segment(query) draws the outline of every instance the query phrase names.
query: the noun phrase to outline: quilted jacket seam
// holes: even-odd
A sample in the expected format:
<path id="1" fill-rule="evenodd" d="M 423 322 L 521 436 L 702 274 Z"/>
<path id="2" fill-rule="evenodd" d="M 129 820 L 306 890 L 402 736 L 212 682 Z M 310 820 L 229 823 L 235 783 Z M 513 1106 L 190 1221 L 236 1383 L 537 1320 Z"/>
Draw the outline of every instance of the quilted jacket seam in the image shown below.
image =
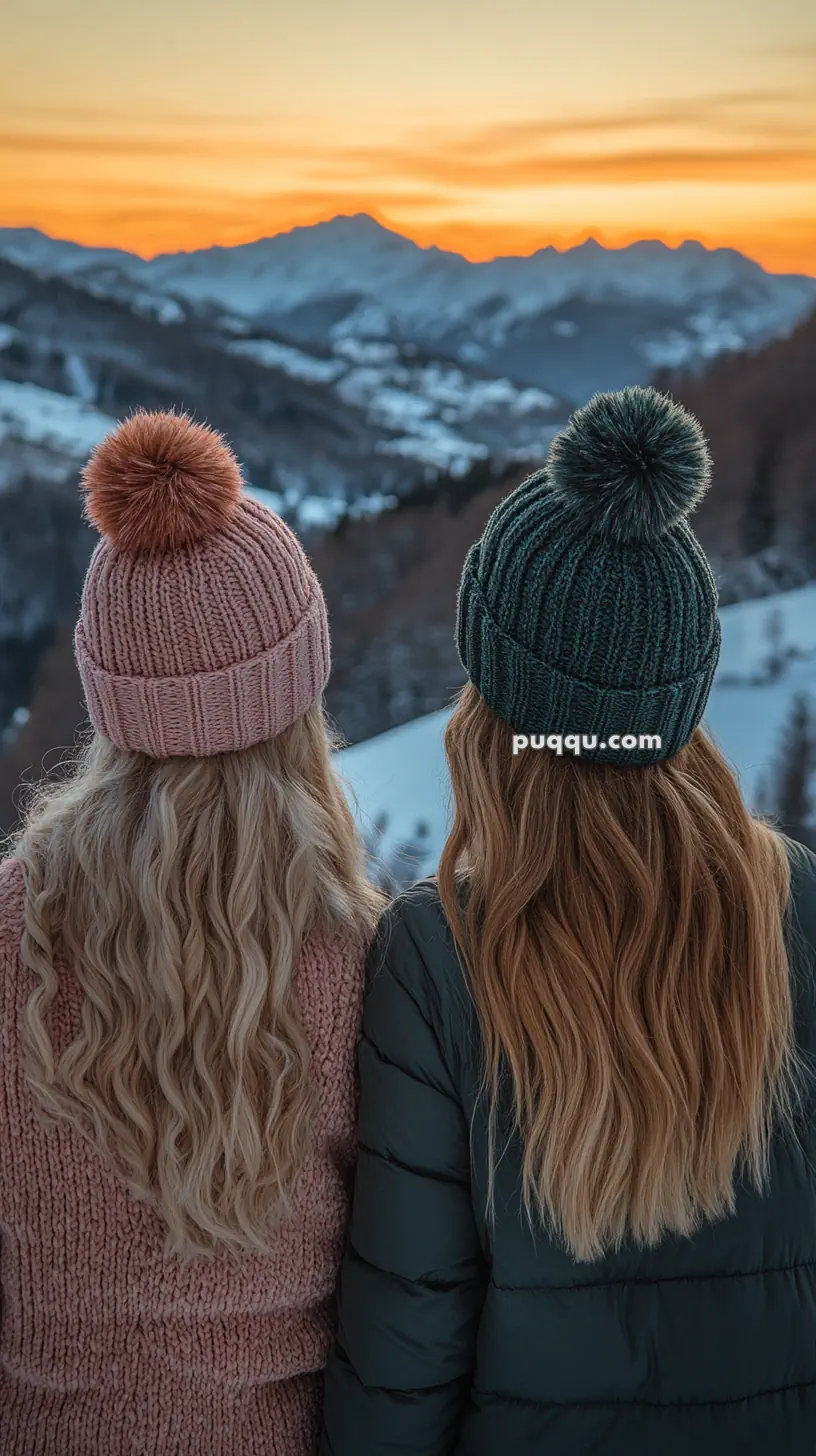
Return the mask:
<path id="1" fill-rule="evenodd" d="M 810 1269 L 816 1266 L 816 1260 L 808 1260 L 771 1268 L 736 1271 L 708 1272 L 692 1275 L 670 1275 L 653 1278 L 610 1279 L 571 1285 L 518 1285 L 500 1284 L 491 1280 L 492 1287 L 501 1292 L 524 1293 L 571 1293 L 619 1287 L 648 1286 L 684 1283 L 707 1283 L 726 1279 L 749 1278 L 758 1278 Z"/>
<path id="2" fill-rule="evenodd" d="M 714 1408 L 726 1406 L 734 1406 L 816 1387 L 816 1377 L 810 1380 L 766 1389 L 742 1396 L 696 1401 L 651 1401 L 640 1399 L 602 1400 L 546 1401 L 507 1395 L 503 1393 L 485 1391 L 475 1385 L 471 1387 L 472 1398 L 485 1399 L 498 1403 L 545 1409 L 620 1409 L 643 1408 L 668 1410 Z"/>

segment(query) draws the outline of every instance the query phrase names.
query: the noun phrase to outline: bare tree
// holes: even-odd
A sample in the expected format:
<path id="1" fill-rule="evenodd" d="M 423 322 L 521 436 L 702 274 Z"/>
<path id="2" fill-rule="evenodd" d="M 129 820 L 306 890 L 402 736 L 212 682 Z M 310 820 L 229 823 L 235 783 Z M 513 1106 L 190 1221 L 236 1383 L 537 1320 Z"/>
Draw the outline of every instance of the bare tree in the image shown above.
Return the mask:
<path id="1" fill-rule="evenodd" d="M 816 768 L 816 719 L 807 693 L 798 693 L 793 699 L 781 740 L 776 764 L 775 783 L 775 812 L 781 828 L 792 837 L 816 849 L 816 835 L 812 821 L 814 805 L 810 782 Z"/>
<path id="2" fill-rule="evenodd" d="M 767 652 L 765 660 L 765 670 L 769 681 L 775 681 L 780 677 L 785 666 L 786 654 L 783 644 L 784 634 L 784 620 L 780 609 L 777 605 L 767 613 L 764 623 L 764 631 L 767 647 Z"/>

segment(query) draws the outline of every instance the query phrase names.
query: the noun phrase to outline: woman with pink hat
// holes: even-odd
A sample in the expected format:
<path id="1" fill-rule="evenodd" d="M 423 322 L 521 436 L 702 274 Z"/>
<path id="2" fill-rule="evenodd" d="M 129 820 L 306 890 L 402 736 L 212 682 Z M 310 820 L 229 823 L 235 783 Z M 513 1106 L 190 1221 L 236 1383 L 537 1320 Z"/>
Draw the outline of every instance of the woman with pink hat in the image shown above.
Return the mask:
<path id="1" fill-rule="evenodd" d="M 87 513 L 103 534 L 86 576 L 75 646 L 93 731 L 70 777 L 39 792 L 0 875 L 0 1444 L 4 1456 L 171 1456 L 307 1456 L 318 1440 L 323 1367 L 332 1334 L 332 1303 L 355 1150 L 355 1051 L 361 1008 L 364 954 L 380 903 L 360 872 L 360 847 L 331 759 L 321 700 L 329 673 L 329 636 L 323 592 L 301 548 L 283 521 L 243 493 L 238 463 L 220 435 L 179 415 L 138 413 L 119 427 L 93 454 L 84 475 Z"/>

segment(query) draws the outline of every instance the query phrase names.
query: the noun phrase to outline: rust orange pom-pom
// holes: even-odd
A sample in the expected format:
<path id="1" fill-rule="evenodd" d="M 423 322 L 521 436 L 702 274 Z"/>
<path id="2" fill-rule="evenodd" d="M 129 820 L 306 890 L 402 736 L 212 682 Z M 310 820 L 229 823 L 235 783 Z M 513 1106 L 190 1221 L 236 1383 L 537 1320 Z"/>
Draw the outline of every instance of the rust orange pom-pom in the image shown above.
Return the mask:
<path id="1" fill-rule="evenodd" d="M 170 551 L 212 535 L 228 523 L 239 503 L 242 482 L 239 465 L 230 447 L 219 433 L 181 413 L 139 411 L 127 419 L 104 439 L 90 457 L 82 476 L 86 515 L 106 538 L 127 551 Z"/>

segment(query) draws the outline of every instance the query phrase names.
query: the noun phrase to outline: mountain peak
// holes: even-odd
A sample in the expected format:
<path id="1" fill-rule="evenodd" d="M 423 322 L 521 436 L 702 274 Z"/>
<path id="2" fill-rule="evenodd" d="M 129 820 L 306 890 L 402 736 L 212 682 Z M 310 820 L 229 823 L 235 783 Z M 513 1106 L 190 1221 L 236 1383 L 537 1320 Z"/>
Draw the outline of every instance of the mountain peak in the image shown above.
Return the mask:
<path id="1" fill-rule="evenodd" d="M 0 256 L 35 271 L 40 269 L 77 278 L 125 300 L 145 294 L 230 310 L 249 319 L 282 316 L 308 301 L 354 296 L 376 307 L 407 335 L 435 338 L 466 324 L 489 299 L 502 301 L 490 330 L 509 330 L 514 317 L 529 318 L 570 298 L 638 302 L 693 310 L 715 298 L 740 294 L 751 315 L 747 326 L 754 332 L 793 320 L 816 299 L 816 279 L 768 275 L 761 266 L 731 249 L 710 249 L 692 238 L 672 247 L 654 237 L 611 249 L 591 235 L 575 247 L 561 249 L 548 245 L 531 254 L 472 263 L 459 253 L 420 245 L 366 212 L 353 212 L 240 245 L 161 255 L 148 261 L 47 239 L 41 233 L 8 231 L 0 235 Z"/>
<path id="2" fill-rule="evenodd" d="M 329 236 L 349 242 L 365 242 L 393 240 L 405 248 L 414 248 L 418 246 L 394 228 L 390 227 L 364 212 L 350 214 L 338 214 L 331 218 L 312 224 L 300 224 L 284 233 L 270 236 L 267 241 L 273 242 L 278 238 L 312 234 L 319 238 Z"/>

